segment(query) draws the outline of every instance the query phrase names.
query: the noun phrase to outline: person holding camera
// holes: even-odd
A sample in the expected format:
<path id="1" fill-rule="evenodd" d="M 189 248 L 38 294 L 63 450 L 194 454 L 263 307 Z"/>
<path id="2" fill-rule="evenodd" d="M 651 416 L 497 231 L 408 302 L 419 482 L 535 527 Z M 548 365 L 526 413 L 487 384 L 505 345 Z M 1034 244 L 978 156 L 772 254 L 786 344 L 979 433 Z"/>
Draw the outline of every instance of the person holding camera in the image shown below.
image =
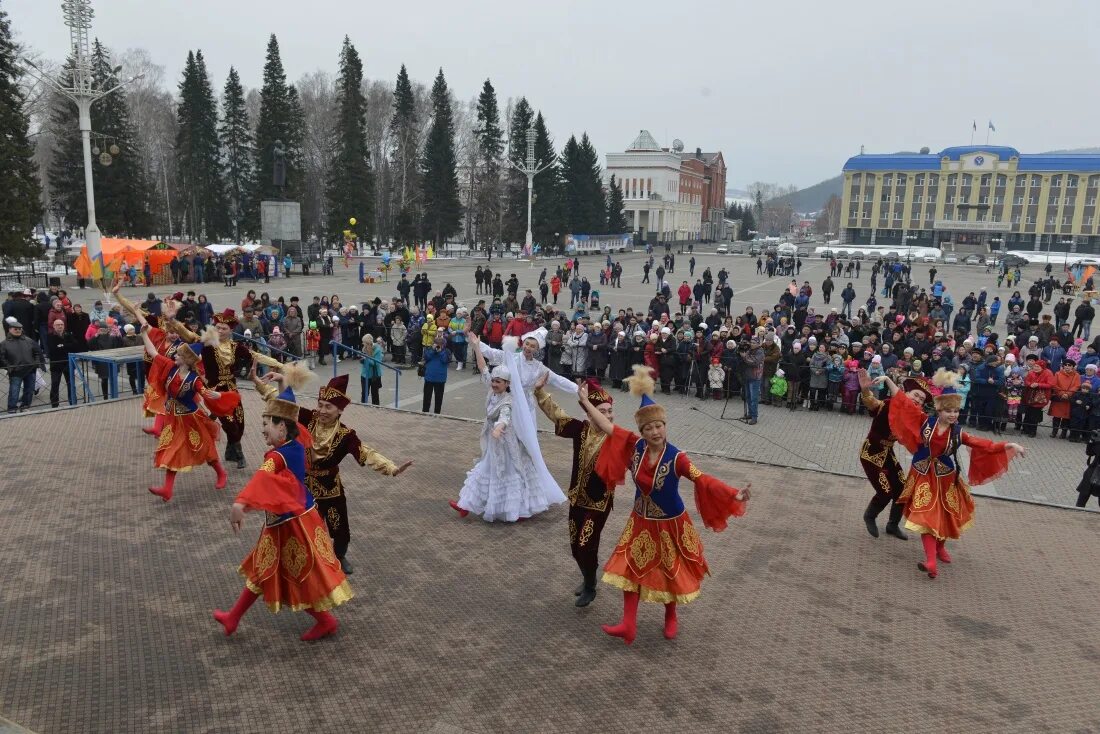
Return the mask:
<path id="1" fill-rule="evenodd" d="M 1086 507 L 1090 497 L 1096 497 L 1100 505 L 1100 462 L 1098 458 L 1100 454 L 1100 429 L 1090 431 L 1086 449 L 1087 459 L 1087 465 L 1082 477 L 1081 481 L 1077 487 L 1078 498 L 1076 502 L 1076 507 Z"/>
<path id="2" fill-rule="evenodd" d="M 764 352 L 759 334 L 750 339 L 742 339 L 739 348 L 740 363 L 742 370 L 742 382 L 743 388 L 742 395 L 745 402 L 745 416 L 744 421 L 749 425 L 757 425 L 760 393 L 764 367 Z"/>

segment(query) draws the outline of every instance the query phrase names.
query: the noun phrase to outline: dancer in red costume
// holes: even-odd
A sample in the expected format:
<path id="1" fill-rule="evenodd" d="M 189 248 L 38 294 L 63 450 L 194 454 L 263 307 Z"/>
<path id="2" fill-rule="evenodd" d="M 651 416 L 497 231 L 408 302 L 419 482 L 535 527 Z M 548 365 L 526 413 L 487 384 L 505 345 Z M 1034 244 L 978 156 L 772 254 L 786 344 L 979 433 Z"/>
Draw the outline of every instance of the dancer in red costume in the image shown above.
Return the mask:
<path id="1" fill-rule="evenodd" d="M 159 353 L 149 334 L 150 328 L 146 324 L 141 331 L 146 351 L 152 358 L 152 365 L 148 380 L 165 396 L 164 410 L 166 419 L 155 450 L 154 459 L 155 466 L 166 471 L 164 485 L 157 487 L 149 487 L 149 491 L 167 502 L 172 498 L 176 473 L 209 463 L 216 473 L 216 489 L 225 489 L 227 476 L 217 456 L 218 425 L 200 407 L 200 400 L 215 414 L 231 412 L 239 406 L 239 395 L 234 393 L 224 395 L 206 387 L 201 374 L 199 352 L 188 345 L 179 347 L 173 361 Z"/>
<path id="2" fill-rule="evenodd" d="M 312 442 L 309 433 L 298 421 L 299 410 L 292 388 L 287 387 L 276 398 L 266 401 L 262 433 L 269 448 L 259 469 L 237 497 L 231 512 L 231 525 L 235 532 L 241 529 L 246 511 L 264 511 L 266 518 L 265 525 L 255 546 L 238 569 L 246 586 L 230 611 L 215 610 L 214 617 L 223 627 L 227 636 L 233 634 L 245 612 L 262 595 L 268 608 L 275 614 L 285 607 L 293 611 L 307 611 L 316 623 L 300 637 L 304 641 L 317 640 L 335 633 L 340 625 L 330 610 L 351 599 L 353 593 L 336 557 L 327 527 L 318 513 L 313 496 L 306 486 L 307 449 Z"/>
<path id="3" fill-rule="evenodd" d="M 944 544 L 949 539 L 957 539 L 973 522 L 974 504 L 968 487 L 989 482 L 1005 473 L 1012 458 L 1026 455 L 1020 444 L 995 442 L 963 432 L 957 421 L 963 397 L 956 392 L 957 373 L 941 369 L 933 377 L 934 386 L 941 391 L 934 397 L 935 415 L 927 416 L 912 400 L 890 400 L 889 415 L 890 428 L 900 441 L 914 456 L 899 502 L 905 505 L 906 528 L 921 534 L 925 558 L 917 567 L 932 579 L 938 576 L 938 563 L 950 563 L 952 559 Z M 967 481 L 962 480 L 955 456 L 961 444 L 970 447 L 970 461 Z M 876 379 L 884 382 L 893 397 L 899 392 L 898 386 L 885 376 Z"/>
<path id="4" fill-rule="evenodd" d="M 174 360 L 176 351 L 183 341 L 174 333 L 169 333 L 159 328 L 160 321 L 157 317 L 145 312 L 119 292 L 121 281 L 116 281 L 112 289 L 112 293 L 118 301 L 134 318 L 143 330 L 148 326 L 148 332 L 158 354 Z M 144 356 L 144 366 L 146 381 L 143 397 L 143 413 L 145 417 L 154 417 L 153 427 L 143 427 L 142 431 L 159 439 L 167 418 L 165 412 L 165 396 L 163 390 L 149 379 L 153 358 L 147 352 Z M 162 308 L 163 318 L 167 321 L 173 320 L 179 306 L 177 301 L 165 297 Z"/>
<path id="5" fill-rule="evenodd" d="M 609 488 L 622 483 L 629 469 L 637 488 L 632 513 L 613 553 L 604 567 L 603 581 L 624 590 L 624 614 L 620 624 L 603 626 L 604 631 L 631 644 L 636 636 L 636 616 L 640 599 L 665 604 L 664 637 L 674 639 L 678 633 L 677 604 L 690 602 L 699 596 L 702 577 L 709 573 L 700 537 L 685 509 L 678 487 L 681 476 L 694 482 L 696 505 L 705 526 L 718 533 L 726 528 L 728 518 L 745 514 L 751 484 L 739 490 L 699 471 L 687 455 L 666 441 L 667 412 L 650 398 L 655 384 L 648 367 L 636 364 L 633 377 L 629 378 L 631 393 L 641 396 L 641 408 L 634 414 L 641 436 L 616 426 L 589 401 L 587 385 L 579 387 L 580 403 L 594 426 L 608 435 L 597 458 L 596 471 Z"/>

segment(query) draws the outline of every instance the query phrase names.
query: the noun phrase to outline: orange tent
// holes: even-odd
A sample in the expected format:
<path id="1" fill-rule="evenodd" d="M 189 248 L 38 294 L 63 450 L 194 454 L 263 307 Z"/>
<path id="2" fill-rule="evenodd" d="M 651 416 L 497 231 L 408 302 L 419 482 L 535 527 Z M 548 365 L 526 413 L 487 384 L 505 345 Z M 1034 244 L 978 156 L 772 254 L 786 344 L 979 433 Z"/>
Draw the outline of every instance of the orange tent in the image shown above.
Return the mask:
<path id="1" fill-rule="evenodd" d="M 154 240 L 137 240 L 114 238 L 102 238 L 101 245 L 106 271 L 116 272 L 125 265 L 127 267 L 132 264 L 141 269 L 145 260 L 149 262 L 152 272 L 156 274 L 178 256 L 178 252 L 166 243 Z M 73 266 L 82 277 L 91 277 L 95 268 L 89 256 L 85 244 Z"/>

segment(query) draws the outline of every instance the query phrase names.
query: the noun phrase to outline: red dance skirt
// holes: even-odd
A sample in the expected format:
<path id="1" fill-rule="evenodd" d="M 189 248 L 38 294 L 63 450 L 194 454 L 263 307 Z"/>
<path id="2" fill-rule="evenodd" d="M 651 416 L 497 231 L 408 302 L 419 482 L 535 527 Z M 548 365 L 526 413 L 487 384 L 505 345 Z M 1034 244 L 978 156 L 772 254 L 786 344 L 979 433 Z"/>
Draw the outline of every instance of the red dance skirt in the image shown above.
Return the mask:
<path id="1" fill-rule="evenodd" d="M 178 472 L 185 472 L 218 459 L 217 441 L 219 434 L 219 425 L 204 413 L 199 411 L 192 413 L 166 416 L 166 421 L 156 447 L 154 459 L 155 468 Z"/>
<path id="2" fill-rule="evenodd" d="M 625 591 L 639 592 L 641 600 L 662 603 L 687 603 L 698 597 L 702 578 L 709 573 L 699 534 L 686 511 L 675 517 L 668 519 L 646 519 L 633 511 L 616 547 L 604 567 L 603 581 Z"/>
<path id="3" fill-rule="evenodd" d="M 143 408 L 145 417 L 154 417 L 165 412 L 166 397 L 162 386 L 153 383 L 147 380 L 146 383 L 143 396 Z"/>
<path id="4" fill-rule="evenodd" d="M 351 599 L 354 595 L 335 555 L 327 527 L 314 506 L 301 514 L 276 525 L 265 526 L 256 545 L 238 569 L 248 589 L 263 596 L 265 603 L 273 613 L 285 608 L 295 611 L 308 609 L 319 612 L 328 611 Z"/>

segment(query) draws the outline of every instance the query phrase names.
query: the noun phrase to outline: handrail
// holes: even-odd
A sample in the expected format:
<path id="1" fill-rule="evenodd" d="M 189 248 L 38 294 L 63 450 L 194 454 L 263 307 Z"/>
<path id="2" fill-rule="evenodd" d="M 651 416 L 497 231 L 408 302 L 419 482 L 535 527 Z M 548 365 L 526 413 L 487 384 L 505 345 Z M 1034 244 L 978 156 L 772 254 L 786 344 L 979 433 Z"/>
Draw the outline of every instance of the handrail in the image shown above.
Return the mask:
<path id="1" fill-rule="evenodd" d="M 256 339 L 239 334 L 233 333 L 232 336 L 236 340 L 249 342 L 256 346 L 261 350 L 266 349 L 282 355 L 292 361 L 299 361 L 305 357 L 294 355 L 286 351 L 267 344 L 266 341 L 262 344 Z"/>
<path id="2" fill-rule="evenodd" d="M 338 350 L 348 352 L 369 360 L 373 363 L 376 362 L 382 367 L 392 370 L 395 374 L 395 379 L 394 386 L 395 390 L 394 397 L 394 408 L 399 408 L 399 399 L 400 379 L 402 370 L 387 364 L 357 349 L 348 346 L 340 342 L 330 341 L 329 344 L 332 348 L 333 362 L 333 376 L 337 376 L 337 359 L 339 352 Z"/>

